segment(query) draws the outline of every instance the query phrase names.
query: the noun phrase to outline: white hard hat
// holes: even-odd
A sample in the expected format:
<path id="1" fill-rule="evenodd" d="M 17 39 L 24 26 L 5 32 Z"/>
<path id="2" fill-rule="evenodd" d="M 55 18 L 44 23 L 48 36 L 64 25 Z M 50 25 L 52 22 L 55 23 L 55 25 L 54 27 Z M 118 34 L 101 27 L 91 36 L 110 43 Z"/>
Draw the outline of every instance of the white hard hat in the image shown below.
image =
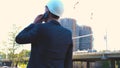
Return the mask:
<path id="1" fill-rule="evenodd" d="M 64 11 L 63 2 L 62 4 L 61 0 L 50 0 L 47 4 L 47 6 L 50 12 L 55 15 L 60 17 L 60 15 L 61 17 Z"/>

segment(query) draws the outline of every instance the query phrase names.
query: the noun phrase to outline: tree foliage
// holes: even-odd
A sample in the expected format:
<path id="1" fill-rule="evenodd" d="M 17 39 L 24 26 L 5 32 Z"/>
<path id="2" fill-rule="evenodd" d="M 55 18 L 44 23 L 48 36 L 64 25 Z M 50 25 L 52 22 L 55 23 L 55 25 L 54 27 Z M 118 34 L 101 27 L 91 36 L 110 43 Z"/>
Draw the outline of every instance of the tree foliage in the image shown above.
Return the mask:
<path id="1" fill-rule="evenodd" d="M 20 46 L 20 45 L 15 42 L 15 38 L 19 31 L 21 27 L 19 27 L 14 24 L 13 23 L 13 27 L 11 31 L 11 32 L 8 33 L 9 38 L 8 36 L 8 42 L 7 42 L 9 47 L 8 48 L 9 52 L 8 55 L 8 59 L 12 60 L 12 66 L 14 66 L 17 60 L 16 61 L 17 55 L 15 54 L 17 50 Z"/>
<path id="2" fill-rule="evenodd" d="M 25 65 L 27 61 L 28 63 L 28 59 L 30 55 L 30 51 L 28 50 L 22 50 L 18 55 L 18 61 L 21 63 L 25 63 Z"/>
<path id="3" fill-rule="evenodd" d="M 5 59 L 6 58 L 6 54 L 4 52 L 0 52 L 0 59 Z"/>
<path id="4" fill-rule="evenodd" d="M 16 66 L 18 63 L 25 63 L 28 62 L 28 59 L 30 55 L 30 51 L 29 50 L 23 50 L 22 51 L 18 53 L 19 48 L 22 47 L 22 45 L 16 43 L 15 38 L 19 31 L 20 31 L 21 27 L 20 26 L 19 27 L 14 24 L 11 31 L 8 33 L 8 41 L 4 41 L 3 44 L 5 46 L 3 50 L 4 52 L 0 52 L 0 55 L 2 55 L 2 58 L 5 58 L 11 61 L 12 61 L 12 65 L 11 65 L 13 67 L 13 66 Z M 5 53 L 4 53 L 5 52 Z"/>

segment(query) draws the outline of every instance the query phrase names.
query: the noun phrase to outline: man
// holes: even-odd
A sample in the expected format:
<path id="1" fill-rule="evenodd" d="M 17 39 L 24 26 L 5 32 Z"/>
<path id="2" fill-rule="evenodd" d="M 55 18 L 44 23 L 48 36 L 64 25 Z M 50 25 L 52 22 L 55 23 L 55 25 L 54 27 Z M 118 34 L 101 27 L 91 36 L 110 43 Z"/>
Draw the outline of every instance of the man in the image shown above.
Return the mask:
<path id="1" fill-rule="evenodd" d="M 71 32 L 67 29 L 62 27 L 59 23 L 58 20 L 61 15 L 62 15 L 63 11 L 63 5 L 61 1 L 59 0 L 51 0 L 46 6 L 46 12 L 43 16 L 43 14 L 38 16 L 35 20 L 34 23 L 33 23 L 20 32 L 16 37 L 16 42 L 20 44 L 25 44 L 29 43 L 33 44 L 31 46 L 31 53 L 29 61 L 27 68 L 72 68 L 72 50 L 73 46 L 72 41 L 72 36 Z M 40 23 L 43 21 L 45 21 L 45 23 Z"/>

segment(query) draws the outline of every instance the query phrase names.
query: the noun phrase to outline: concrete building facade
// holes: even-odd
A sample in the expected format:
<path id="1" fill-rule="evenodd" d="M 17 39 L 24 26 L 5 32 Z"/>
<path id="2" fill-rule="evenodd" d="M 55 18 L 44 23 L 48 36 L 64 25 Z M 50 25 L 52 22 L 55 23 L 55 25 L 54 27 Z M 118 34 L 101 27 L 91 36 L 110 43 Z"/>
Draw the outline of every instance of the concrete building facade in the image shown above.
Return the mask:
<path id="1" fill-rule="evenodd" d="M 88 26 L 80 26 L 78 25 L 76 20 L 71 18 L 62 18 L 64 19 L 60 19 L 60 24 L 64 27 L 68 29 L 72 32 L 72 36 L 75 37 L 81 36 L 89 34 L 92 34 L 92 29 Z M 92 46 L 93 36 L 90 36 L 86 37 L 73 39 L 73 43 L 74 47 L 73 45 L 73 51 L 82 50 L 92 49 Z"/>

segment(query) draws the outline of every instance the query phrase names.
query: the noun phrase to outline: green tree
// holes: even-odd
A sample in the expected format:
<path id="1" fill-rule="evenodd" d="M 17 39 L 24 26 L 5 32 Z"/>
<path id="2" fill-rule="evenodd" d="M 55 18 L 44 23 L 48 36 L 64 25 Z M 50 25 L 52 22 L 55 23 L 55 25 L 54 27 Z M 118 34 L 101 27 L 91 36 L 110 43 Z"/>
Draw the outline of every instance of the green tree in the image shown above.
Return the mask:
<path id="1" fill-rule="evenodd" d="M 6 41 L 2 41 L 2 45 L 1 52 L 3 52 L 5 55 L 6 56 L 2 59 L 7 59 L 8 52 L 8 48 L 7 43 Z"/>
<path id="2" fill-rule="evenodd" d="M 4 52 L 0 52 L 0 59 L 5 59 L 6 58 L 6 54 Z"/>
<path id="3" fill-rule="evenodd" d="M 20 56 L 25 57 L 29 57 L 30 55 L 30 51 L 28 50 L 22 50 L 19 54 Z"/>
<path id="4" fill-rule="evenodd" d="M 21 63 L 25 63 L 28 62 L 28 59 L 30 55 L 30 51 L 28 50 L 22 50 L 18 55 L 18 59 Z"/>
<path id="5" fill-rule="evenodd" d="M 18 45 L 15 41 L 15 38 L 19 31 L 21 27 L 19 27 L 14 24 L 13 23 L 13 27 L 11 31 L 11 32 L 8 33 L 8 37 L 9 35 L 8 39 L 7 44 L 8 42 L 8 51 L 9 49 L 8 58 L 9 59 L 12 61 L 12 65 L 10 66 L 14 66 L 16 64 L 17 58 L 18 57 L 16 53 L 19 47 L 20 47 L 19 44 Z"/>
<path id="6" fill-rule="evenodd" d="M 12 63 L 11 65 L 12 67 L 17 65 L 19 63 L 28 62 L 29 54 L 30 56 L 30 51 L 28 50 L 22 50 L 19 54 L 18 52 L 19 48 L 23 46 L 21 45 L 16 43 L 15 38 L 19 31 L 20 31 L 21 27 L 19 27 L 14 24 L 12 27 L 14 27 L 12 29 L 8 34 L 8 41 L 4 41 L 3 44 L 4 45 L 3 52 L 5 52 L 6 56 L 5 54 L 6 59 L 8 59 L 13 62 Z"/>

